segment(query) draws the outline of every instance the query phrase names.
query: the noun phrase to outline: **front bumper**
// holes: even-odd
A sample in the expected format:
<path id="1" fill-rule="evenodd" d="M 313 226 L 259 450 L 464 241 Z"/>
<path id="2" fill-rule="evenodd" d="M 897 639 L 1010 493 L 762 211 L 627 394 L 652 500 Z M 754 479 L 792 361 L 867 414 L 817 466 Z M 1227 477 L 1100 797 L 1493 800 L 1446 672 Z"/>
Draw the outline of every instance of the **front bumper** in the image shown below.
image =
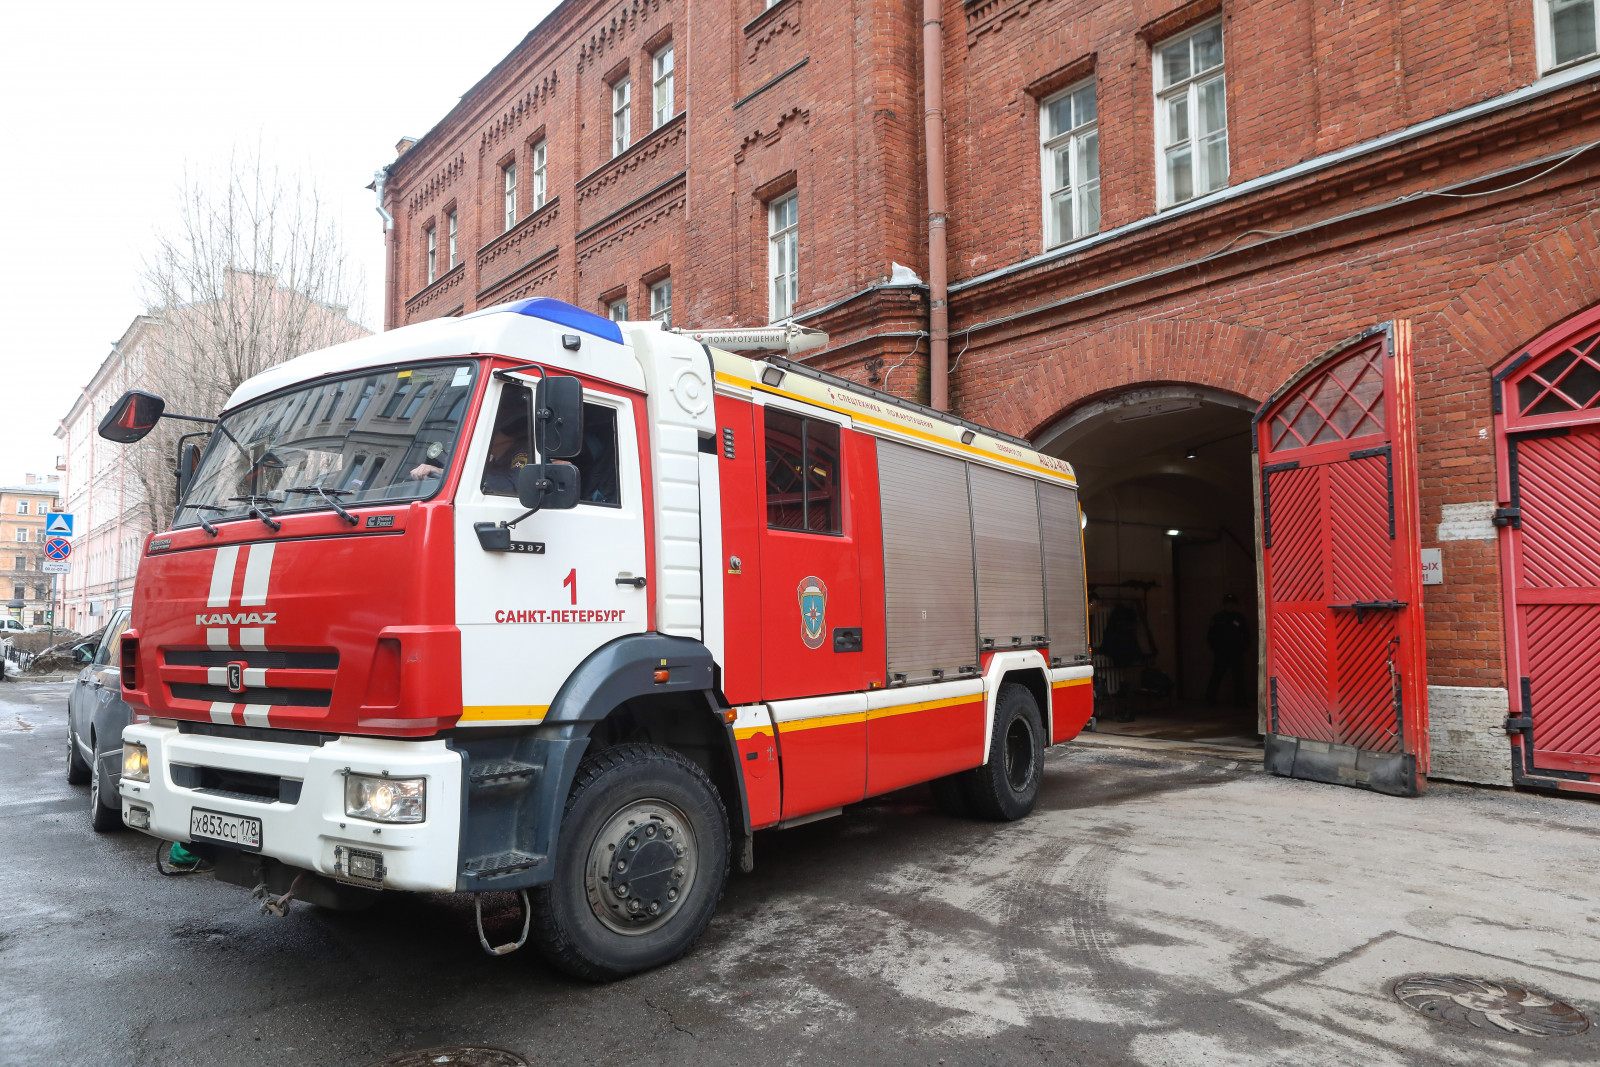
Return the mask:
<path id="1" fill-rule="evenodd" d="M 149 812 L 145 832 L 162 839 L 190 843 L 190 816 L 194 808 L 261 819 L 261 855 L 333 878 L 369 885 L 374 883 L 348 878 L 342 860 L 348 849 L 382 853 L 382 887 L 418 891 L 452 892 L 457 886 L 462 794 L 462 757 L 442 740 L 416 742 L 347 736 L 316 746 L 183 733 L 174 726 L 140 723 L 126 727 L 123 740 L 143 743 L 149 752 L 150 782 L 118 781 L 125 822 L 134 807 Z M 427 778 L 425 821 L 411 824 L 381 824 L 344 815 L 344 772 Z M 176 785 L 171 771 L 174 764 L 279 777 L 301 782 L 298 799 L 293 803 Z"/>

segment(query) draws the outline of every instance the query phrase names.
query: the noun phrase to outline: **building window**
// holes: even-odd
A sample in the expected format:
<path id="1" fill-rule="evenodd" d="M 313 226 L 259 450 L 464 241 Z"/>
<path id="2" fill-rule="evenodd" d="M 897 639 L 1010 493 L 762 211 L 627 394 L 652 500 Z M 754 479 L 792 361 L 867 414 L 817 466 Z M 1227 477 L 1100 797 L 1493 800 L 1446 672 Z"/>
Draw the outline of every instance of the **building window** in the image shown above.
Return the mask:
<path id="1" fill-rule="evenodd" d="M 503 169 L 504 209 L 504 229 L 509 230 L 514 226 L 517 220 L 517 169 L 514 161 L 505 165 Z"/>
<path id="2" fill-rule="evenodd" d="M 1550 70 L 1596 54 L 1600 50 L 1597 46 L 1596 0 L 1535 0 L 1538 9 L 1536 33 L 1541 70 Z"/>
<path id="3" fill-rule="evenodd" d="M 22 500 L 17 502 L 17 510 L 18 514 L 29 514 L 29 502 L 25 500 Z"/>
<path id="4" fill-rule="evenodd" d="M 1098 151 L 1096 87 L 1092 80 L 1043 101 L 1041 126 L 1046 226 L 1046 247 L 1052 247 L 1098 231 L 1100 215 L 1100 185 Z"/>
<path id="5" fill-rule="evenodd" d="M 612 86 L 613 138 L 613 156 L 619 155 L 631 145 L 631 82 L 628 77 L 624 77 Z"/>
<path id="6" fill-rule="evenodd" d="M 23 556 L 15 556 L 15 570 L 22 571 L 27 570 L 27 557 Z"/>
<path id="7" fill-rule="evenodd" d="M 14 585 L 13 590 L 14 595 L 12 599 L 21 600 L 26 599 L 26 588 L 22 585 Z"/>
<path id="8" fill-rule="evenodd" d="M 674 115 L 674 53 L 673 46 L 670 42 L 653 56 L 653 97 L 652 130 L 661 127 Z"/>
<path id="9" fill-rule="evenodd" d="M 775 322 L 787 319 L 792 315 L 797 294 L 798 276 L 798 193 L 791 193 L 769 204 L 769 237 L 770 319 Z"/>
<path id="10" fill-rule="evenodd" d="M 1157 164 L 1160 208 L 1170 207 L 1227 186 L 1229 169 L 1227 137 L 1222 23 L 1218 20 L 1157 47 L 1155 58 Z"/>
<path id="11" fill-rule="evenodd" d="M 435 226 L 429 226 L 426 231 L 426 281 L 431 284 L 437 278 L 437 234 Z"/>
<path id="12" fill-rule="evenodd" d="M 16 532 L 16 540 L 19 542 L 27 542 L 29 539 L 27 528 L 19 528 Z"/>
<path id="13" fill-rule="evenodd" d="M 622 297 L 607 303 L 607 316 L 613 321 L 625 321 L 630 317 L 627 297 Z"/>
<path id="14" fill-rule="evenodd" d="M 671 327 L 671 313 L 672 285 L 670 277 L 650 285 L 650 318 L 655 321 L 663 323 L 667 326 Z"/>
<path id="15" fill-rule="evenodd" d="M 546 165 L 547 141 L 542 139 L 534 146 L 532 153 L 533 178 L 532 201 L 532 209 L 536 211 L 543 207 L 546 201 Z"/>
<path id="16" fill-rule="evenodd" d="M 840 498 L 839 453 L 840 429 L 836 424 L 786 413 L 769 406 L 764 409 L 767 515 L 769 528 L 832 534 L 842 533 Z"/>
<path id="17" fill-rule="evenodd" d="M 456 266 L 458 255 L 458 216 L 456 211 L 452 210 L 447 215 L 448 266 L 452 269 Z"/>

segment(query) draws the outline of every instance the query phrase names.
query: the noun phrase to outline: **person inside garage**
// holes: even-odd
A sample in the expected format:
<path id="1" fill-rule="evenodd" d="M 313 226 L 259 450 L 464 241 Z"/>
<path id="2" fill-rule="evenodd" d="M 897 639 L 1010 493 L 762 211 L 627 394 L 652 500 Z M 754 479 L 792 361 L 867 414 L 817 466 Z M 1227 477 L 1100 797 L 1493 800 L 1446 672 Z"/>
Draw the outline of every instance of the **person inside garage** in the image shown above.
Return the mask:
<path id="1" fill-rule="evenodd" d="M 1238 610 L 1239 600 L 1233 593 L 1224 594 L 1221 608 L 1212 618 L 1205 637 L 1212 655 L 1212 668 L 1206 692 L 1207 702 L 1214 705 L 1218 702 L 1224 677 L 1231 676 L 1232 704 L 1242 704 L 1248 701 L 1245 673 L 1245 654 L 1251 637 L 1246 617 Z"/>

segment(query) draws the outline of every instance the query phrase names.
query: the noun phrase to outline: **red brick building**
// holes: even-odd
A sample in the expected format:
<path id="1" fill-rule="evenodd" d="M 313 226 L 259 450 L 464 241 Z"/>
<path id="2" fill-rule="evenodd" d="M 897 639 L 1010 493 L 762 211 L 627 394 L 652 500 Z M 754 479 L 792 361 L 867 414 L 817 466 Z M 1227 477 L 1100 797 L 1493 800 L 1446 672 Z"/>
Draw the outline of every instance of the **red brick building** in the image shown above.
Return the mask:
<path id="1" fill-rule="evenodd" d="M 1321 433 L 1383 446 L 1398 506 L 1396 567 L 1422 557 L 1440 583 L 1390 590 L 1416 622 L 1408 675 L 1426 678 L 1434 775 L 1532 783 L 1600 788 L 1600 645 L 1600 564 L 1597 412 L 1600 371 L 1588 345 L 1600 328 L 1595 210 L 1600 112 L 1595 0 L 1509 0 L 1484 4 L 1207 0 L 947 0 L 942 6 L 952 407 L 963 415 L 1026 435 L 1079 467 L 1098 626 L 1125 602 L 1138 617 L 1138 670 L 1108 670 L 1142 718 L 1185 734 L 1182 718 L 1213 683 L 1208 631 L 1225 594 L 1233 594 L 1266 661 L 1246 697 L 1268 733 L 1300 684 L 1339 686 L 1344 604 L 1327 604 L 1327 679 L 1294 678 L 1281 609 L 1287 548 L 1264 540 L 1261 486 L 1284 501 L 1255 450 L 1288 448 L 1288 417 L 1316 396 L 1364 397 L 1374 424 L 1332 413 Z M 929 319 L 921 6 L 913 0 L 843 6 L 796 0 L 709 5 L 692 0 L 567 0 L 389 169 L 383 200 L 394 215 L 386 319 L 393 326 L 537 294 L 644 319 L 669 293 L 673 323 L 703 328 L 793 317 L 832 336 L 816 364 L 911 396 L 926 396 Z M 1412 373 L 1362 394 L 1408 346 Z M 1338 525 L 1336 490 L 1325 488 L 1320 520 Z M 1398 324 L 1350 348 L 1344 343 L 1384 323 Z M 1329 556 L 1326 602 L 1340 580 Z M 1344 467 L 1316 475 L 1336 488 Z"/>

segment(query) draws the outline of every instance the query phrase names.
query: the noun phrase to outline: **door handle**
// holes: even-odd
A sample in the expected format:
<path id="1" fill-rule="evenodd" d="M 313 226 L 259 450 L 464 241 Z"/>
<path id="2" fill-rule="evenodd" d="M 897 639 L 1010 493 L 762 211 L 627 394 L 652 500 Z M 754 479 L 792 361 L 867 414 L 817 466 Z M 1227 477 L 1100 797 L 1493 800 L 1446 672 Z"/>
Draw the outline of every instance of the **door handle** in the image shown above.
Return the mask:
<path id="1" fill-rule="evenodd" d="M 632 577 L 628 577 L 620 576 L 615 579 L 615 584 L 619 586 L 630 586 L 638 588 L 643 588 L 647 585 L 647 580 L 644 576 Z"/>
<path id="2" fill-rule="evenodd" d="M 98 680 L 91 683 L 92 687 L 96 689 L 103 689 L 103 682 Z"/>
<path id="3" fill-rule="evenodd" d="M 1406 607 L 1407 603 L 1394 600 L 1387 601 L 1358 601 L 1347 604 L 1332 604 L 1328 606 L 1333 610 L 1354 610 L 1357 614 L 1357 623 L 1361 622 L 1365 612 L 1372 611 L 1396 611 Z"/>

